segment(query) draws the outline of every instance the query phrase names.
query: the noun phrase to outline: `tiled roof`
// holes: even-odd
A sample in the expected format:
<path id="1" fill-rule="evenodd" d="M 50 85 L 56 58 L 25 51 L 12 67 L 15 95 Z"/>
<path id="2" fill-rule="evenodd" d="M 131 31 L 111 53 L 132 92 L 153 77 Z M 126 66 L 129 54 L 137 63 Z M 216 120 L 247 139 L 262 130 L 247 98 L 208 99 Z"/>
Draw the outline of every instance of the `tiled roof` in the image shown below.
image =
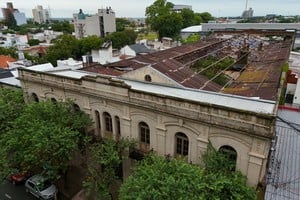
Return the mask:
<path id="1" fill-rule="evenodd" d="M 8 66 L 7 62 L 14 62 L 17 60 L 9 56 L 4 55 L 0 55 L 0 68 L 4 69 L 8 68 Z"/>

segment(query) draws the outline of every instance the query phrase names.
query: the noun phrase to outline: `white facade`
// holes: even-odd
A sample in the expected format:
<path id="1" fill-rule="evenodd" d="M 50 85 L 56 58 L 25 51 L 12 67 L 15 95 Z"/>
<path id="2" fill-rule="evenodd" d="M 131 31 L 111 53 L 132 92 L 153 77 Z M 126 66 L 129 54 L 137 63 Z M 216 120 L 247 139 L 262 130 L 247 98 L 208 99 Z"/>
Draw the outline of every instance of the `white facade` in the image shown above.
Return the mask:
<path id="1" fill-rule="evenodd" d="M 50 43 L 52 42 L 50 41 L 60 36 L 61 35 L 63 35 L 63 32 L 56 32 L 52 30 L 44 30 L 44 32 L 42 33 L 37 33 L 32 36 L 33 39 L 36 39 L 40 41 L 40 42 L 45 41 L 45 43 L 51 44 Z"/>
<path id="2" fill-rule="evenodd" d="M 77 38 L 80 38 L 88 36 L 95 35 L 100 37 L 104 37 L 107 35 L 116 31 L 115 15 L 114 11 L 110 8 L 105 8 L 107 9 L 99 9 L 97 14 L 93 15 L 86 15 L 81 11 L 77 14 L 73 14 L 73 18 L 74 24 L 75 34 Z"/>
<path id="3" fill-rule="evenodd" d="M 27 24 L 27 22 L 26 18 L 25 13 L 21 12 L 14 12 L 13 14 L 18 26 L 25 24 Z"/>
<path id="4" fill-rule="evenodd" d="M 39 4 L 36 8 L 32 9 L 33 19 L 33 21 L 40 24 L 45 23 L 51 22 L 50 21 L 50 14 L 49 10 L 45 9 L 40 5 Z"/>
<path id="5" fill-rule="evenodd" d="M 23 48 L 28 46 L 28 39 L 26 35 L 7 34 L 4 35 L 0 34 L 0 46 L 3 47 L 12 47 L 14 46 L 18 48 Z"/>
<path id="6" fill-rule="evenodd" d="M 130 57 L 135 57 L 136 56 L 136 52 L 127 45 L 125 47 L 121 48 L 120 53 L 123 55 L 132 56 Z"/>

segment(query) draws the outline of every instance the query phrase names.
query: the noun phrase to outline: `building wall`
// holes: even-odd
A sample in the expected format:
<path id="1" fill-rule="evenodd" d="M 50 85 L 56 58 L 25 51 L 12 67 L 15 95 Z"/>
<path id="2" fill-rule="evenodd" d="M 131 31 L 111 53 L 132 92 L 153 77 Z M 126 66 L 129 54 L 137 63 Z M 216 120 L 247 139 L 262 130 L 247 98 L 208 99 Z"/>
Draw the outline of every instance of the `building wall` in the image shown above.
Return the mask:
<path id="1" fill-rule="evenodd" d="M 124 55 L 135 57 L 136 56 L 136 52 L 133 50 L 127 45 L 125 47 L 121 48 L 120 52 L 123 56 Z"/>
<path id="2" fill-rule="evenodd" d="M 85 18 L 83 19 L 79 19 L 79 15 L 77 14 L 73 14 L 73 15 L 75 34 L 77 38 L 81 38 L 87 36 L 95 35 L 101 37 L 107 36 L 106 35 L 116 31 L 115 14 L 110 8 L 108 9 L 99 9 L 97 14 L 89 16 L 85 16 Z M 103 23 L 101 19 L 101 17 L 103 19 Z"/>
<path id="3" fill-rule="evenodd" d="M 122 75 L 122 77 L 134 80 L 143 81 L 145 81 L 145 76 L 150 76 L 151 78 L 151 82 L 154 83 L 162 84 L 167 85 L 181 87 L 178 83 L 171 79 L 161 73 L 157 71 L 151 67 L 144 67 L 126 73 Z"/>
<path id="4" fill-rule="evenodd" d="M 123 82 L 119 80 L 114 80 L 100 76 L 94 77 L 85 77 L 81 79 L 70 78 L 30 71 L 25 69 L 19 69 L 19 75 L 26 100 L 30 102 L 30 98 L 34 92 L 38 96 L 39 100 L 44 100 L 52 98 L 59 100 L 73 99 L 80 109 L 89 114 L 95 123 L 94 128 L 94 134 L 104 136 L 105 134 L 103 113 L 106 112 L 110 114 L 113 120 L 113 137 L 116 138 L 116 127 L 115 116 L 120 117 L 121 136 L 133 138 L 140 140 L 138 125 L 141 122 L 145 122 L 149 126 L 150 132 L 150 149 L 163 156 L 168 155 L 175 156 L 175 134 L 180 131 L 187 136 L 189 141 L 188 161 L 194 163 L 199 163 L 202 153 L 207 151 L 209 140 L 216 149 L 228 144 L 237 151 L 237 162 L 236 169 L 239 170 L 248 177 L 248 183 L 255 186 L 264 176 L 271 140 L 273 136 L 273 131 L 275 117 L 261 114 L 242 111 L 177 98 L 165 96 L 161 96 L 141 91 L 132 90 Z M 100 122 L 97 122 L 95 111 L 100 113 Z M 101 130 L 97 130 L 97 123 L 100 123 Z M 123 173 L 128 175 L 128 170 Z"/>
<path id="5" fill-rule="evenodd" d="M 86 17 L 85 22 L 85 35 L 95 35 L 99 36 L 101 35 L 100 28 L 100 24 L 99 17 L 98 15 L 94 15 L 92 16 Z"/>
<path id="6" fill-rule="evenodd" d="M 111 8 L 108 8 L 104 9 L 100 9 L 98 10 L 98 14 L 99 16 L 103 16 L 104 28 L 104 32 L 105 36 L 111 33 L 116 32 L 116 25 L 115 18 L 115 14 L 112 10 Z"/>
<path id="7" fill-rule="evenodd" d="M 25 13 L 18 12 L 14 12 L 13 14 L 18 26 L 25 24 L 27 24 L 27 22 L 26 18 Z"/>
<path id="8" fill-rule="evenodd" d="M 50 14 L 48 10 L 46 9 L 42 9 L 44 8 L 40 5 L 39 4 L 36 8 L 32 9 L 33 17 L 34 22 L 36 22 L 40 24 L 43 23 L 50 22 Z"/>

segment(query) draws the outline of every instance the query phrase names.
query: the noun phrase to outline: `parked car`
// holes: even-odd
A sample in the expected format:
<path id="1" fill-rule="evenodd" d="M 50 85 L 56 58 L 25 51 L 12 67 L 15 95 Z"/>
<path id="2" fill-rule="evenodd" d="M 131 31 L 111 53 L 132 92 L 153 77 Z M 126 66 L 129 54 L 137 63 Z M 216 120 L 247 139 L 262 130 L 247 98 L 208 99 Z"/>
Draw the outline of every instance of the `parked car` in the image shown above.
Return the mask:
<path id="1" fill-rule="evenodd" d="M 57 190 L 56 186 L 40 174 L 36 175 L 35 175 L 26 180 L 25 184 L 26 192 L 29 192 L 38 198 L 46 200 L 53 199 L 54 199 L 55 196 L 57 192 Z"/>
<path id="2" fill-rule="evenodd" d="M 19 172 L 21 173 L 16 173 L 12 174 L 9 176 L 9 180 L 14 184 L 21 184 L 23 183 L 29 178 L 30 174 L 29 172 Z"/>

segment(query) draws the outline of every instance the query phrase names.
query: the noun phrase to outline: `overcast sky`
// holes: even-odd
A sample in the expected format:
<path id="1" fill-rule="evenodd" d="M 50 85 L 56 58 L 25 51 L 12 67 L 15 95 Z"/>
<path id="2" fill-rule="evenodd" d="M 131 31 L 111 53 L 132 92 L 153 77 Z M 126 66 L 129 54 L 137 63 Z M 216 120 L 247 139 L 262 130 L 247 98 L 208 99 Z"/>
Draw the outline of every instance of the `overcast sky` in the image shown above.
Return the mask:
<path id="1" fill-rule="evenodd" d="M 153 4 L 154 0 L 81 0 L 12 0 L 10 1 L 0 0 L 0 4 L 1 8 L 6 7 L 6 2 L 12 2 L 15 8 L 19 9 L 20 12 L 24 12 L 28 18 L 32 18 L 32 9 L 38 5 L 41 5 L 45 8 L 50 8 L 52 17 L 63 17 L 72 18 L 72 13 L 77 13 L 80 8 L 87 14 L 95 14 L 98 8 L 104 8 L 110 6 L 116 13 L 116 17 L 144 17 L 146 7 Z M 218 17 L 223 16 L 240 16 L 246 5 L 246 0 L 170 0 L 171 3 L 178 4 L 191 5 L 195 13 L 196 12 L 203 12 L 208 11 L 214 16 Z M 300 15 L 300 0 L 248 0 L 248 8 L 251 7 L 254 11 L 254 16 L 263 16 L 267 14 L 294 15 Z M 2 13 L 1 11 L 0 17 L 2 17 Z"/>

